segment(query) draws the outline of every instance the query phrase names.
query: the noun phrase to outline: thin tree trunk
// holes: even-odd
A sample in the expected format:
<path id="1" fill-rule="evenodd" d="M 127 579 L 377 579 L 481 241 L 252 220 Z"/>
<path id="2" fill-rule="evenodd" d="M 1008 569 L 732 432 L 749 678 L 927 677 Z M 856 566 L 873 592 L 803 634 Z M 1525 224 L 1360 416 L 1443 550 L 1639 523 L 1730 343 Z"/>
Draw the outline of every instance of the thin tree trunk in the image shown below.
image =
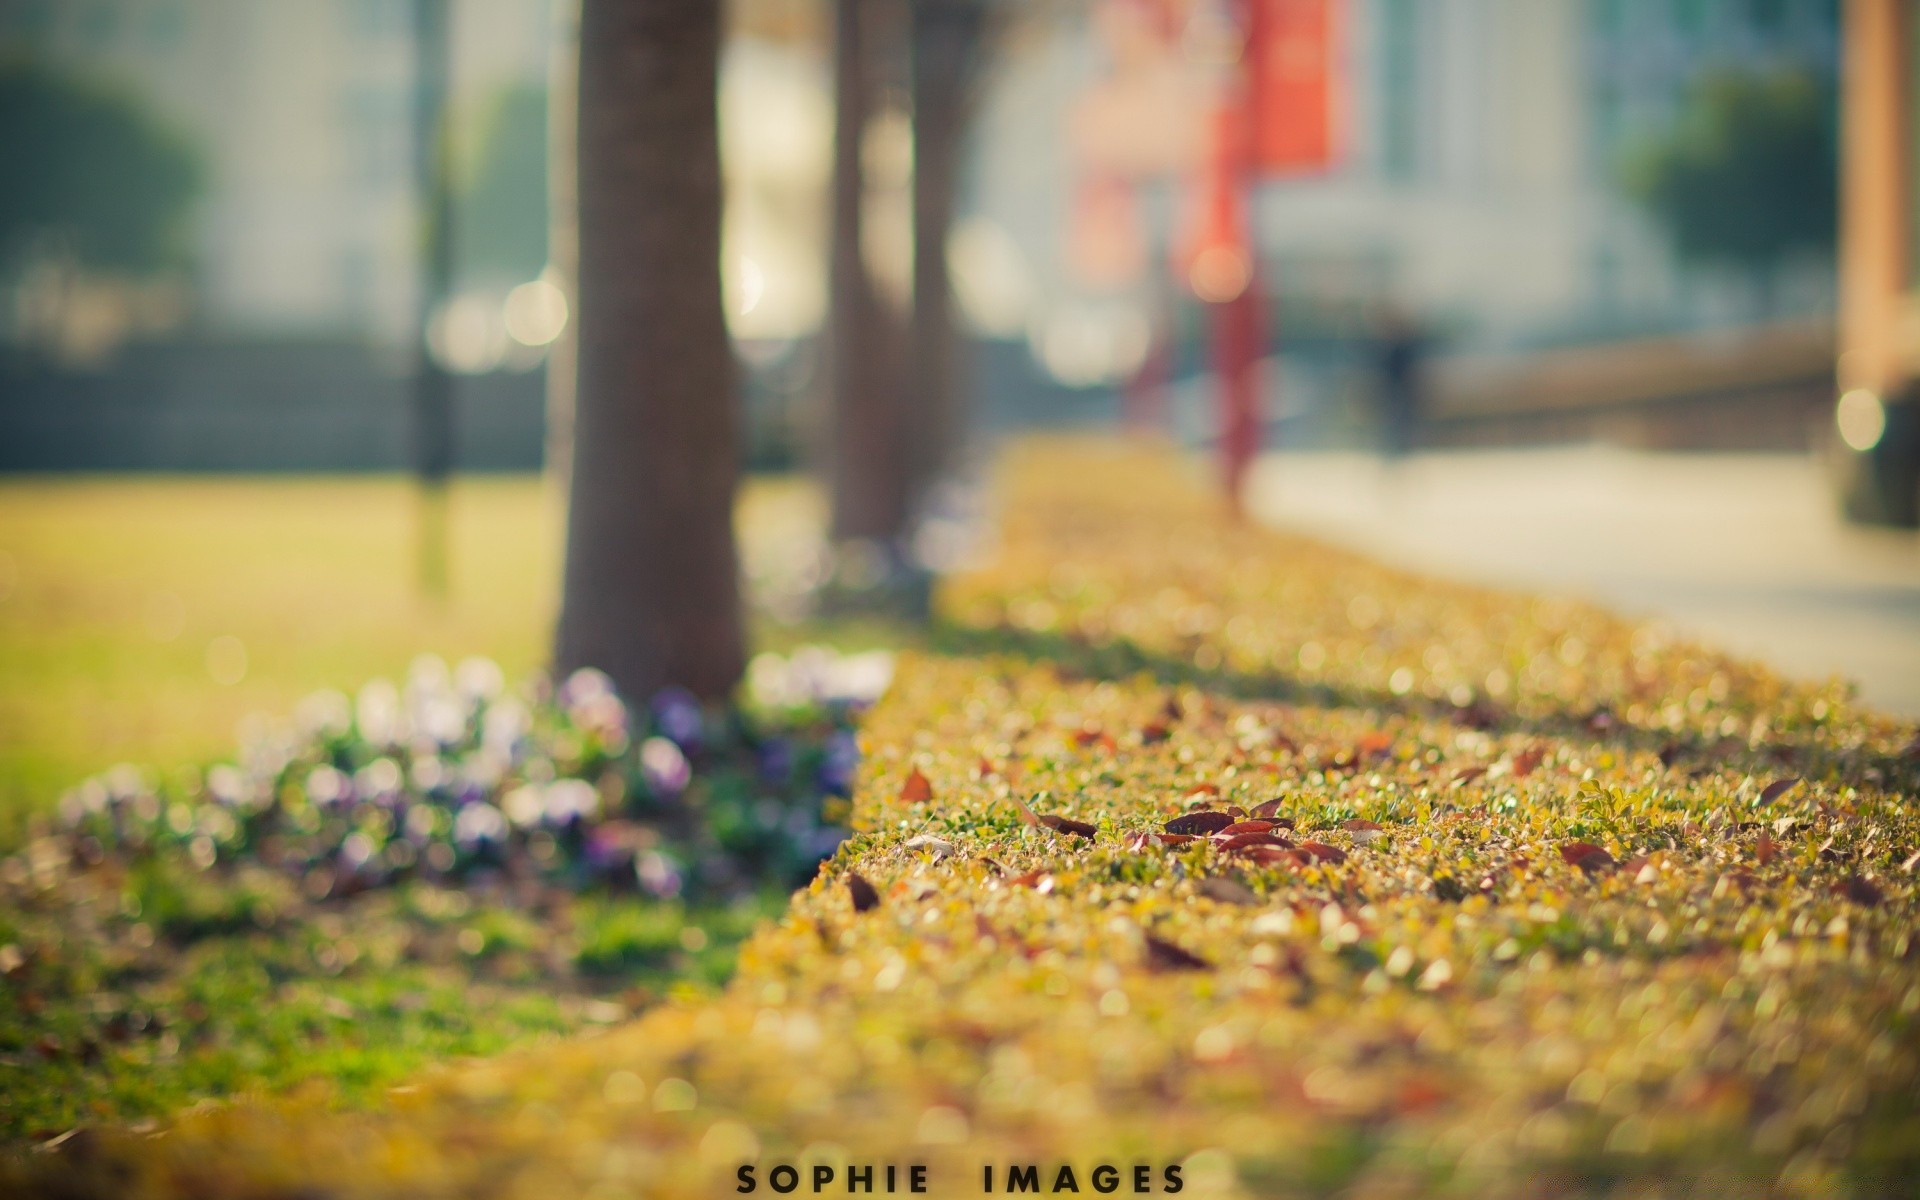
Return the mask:
<path id="1" fill-rule="evenodd" d="M 558 670 L 597 666 L 632 700 L 643 700 L 664 684 L 678 684 L 709 700 L 727 696 L 743 669 L 743 644 L 732 515 L 739 449 L 737 400 L 718 275 L 722 197 L 715 112 L 721 5 L 690 0 L 584 0 L 581 13 L 578 121 L 579 239 L 578 384 L 563 601 L 555 654 Z"/>
<path id="2" fill-rule="evenodd" d="M 963 136 L 970 112 L 973 77 L 986 16 L 981 0 L 923 0 L 913 6 L 912 59 L 914 169 L 913 186 L 914 262 L 912 331 L 913 473 L 910 490 L 918 498 L 952 466 L 966 435 L 957 338 L 954 326 L 946 245 L 957 204 Z"/>
<path id="3" fill-rule="evenodd" d="M 871 62 L 872 0 L 835 0 L 835 135 L 832 180 L 829 312 L 831 532 L 834 541 L 869 539 L 892 545 L 906 532 L 909 455 L 903 402 L 895 382 L 893 314 L 886 311 L 862 258 L 862 205 L 864 190 L 862 139 L 874 106 Z"/>
<path id="4" fill-rule="evenodd" d="M 548 267 L 554 284 L 561 289 L 569 308 L 569 319 L 561 337 L 550 346 L 546 363 L 546 435 L 545 464 L 550 483 L 565 493 L 570 481 L 577 374 L 577 325 L 571 316 L 578 310 L 578 162 L 577 114 L 579 95 L 579 25 L 581 0 L 553 0 L 548 112 L 548 186 L 549 206 Z"/>

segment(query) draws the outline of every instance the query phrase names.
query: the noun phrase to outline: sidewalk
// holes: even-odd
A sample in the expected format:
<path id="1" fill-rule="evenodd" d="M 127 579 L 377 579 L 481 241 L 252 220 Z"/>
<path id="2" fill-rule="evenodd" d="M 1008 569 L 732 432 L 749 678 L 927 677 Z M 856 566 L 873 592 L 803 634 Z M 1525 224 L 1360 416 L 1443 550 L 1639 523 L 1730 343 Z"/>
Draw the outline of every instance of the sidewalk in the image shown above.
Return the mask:
<path id="1" fill-rule="evenodd" d="M 1103 444 L 1034 443 L 1013 455 L 1003 478 L 1000 551 L 993 565 L 951 583 L 932 650 L 909 657 L 865 728 L 858 834 L 743 955 L 739 975 L 716 1002 L 663 1008 L 614 1034 L 445 1070 L 395 1093 L 390 1112 L 340 1116 L 316 1101 L 239 1104 L 184 1115 L 166 1137 L 89 1133 L 0 1177 L 22 1195 L 714 1196 L 734 1194 L 746 1165 L 764 1195 L 781 1162 L 845 1196 L 849 1168 L 925 1165 L 932 1196 L 979 1194 L 983 1168 L 1035 1163 L 1043 1191 L 1070 1165 L 1083 1192 L 1102 1163 L 1196 1195 L 1470 1196 L 1894 1192 L 1919 1180 L 1915 850 L 1920 850 L 1911 727 L 1593 609 L 1426 581 L 1299 538 L 1227 526 L 1168 460 Z M 1210 838 L 1240 808 L 1272 824 Z"/>
<path id="2" fill-rule="evenodd" d="M 1920 533 L 1849 526 L 1841 520 L 1816 462 L 1804 456 L 1650 454 L 1596 447 L 1429 453 L 1389 468 L 1371 457 L 1347 454 L 1276 454 L 1263 459 L 1254 476 L 1252 507 L 1264 520 L 1324 536 L 1396 564 L 1450 578 L 1582 596 L 1633 614 L 1664 618 L 1685 633 L 1760 659 L 1791 677 L 1818 680 L 1837 674 L 1860 683 L 1866 703 L 1909 715 L 1920 715 Z"/>

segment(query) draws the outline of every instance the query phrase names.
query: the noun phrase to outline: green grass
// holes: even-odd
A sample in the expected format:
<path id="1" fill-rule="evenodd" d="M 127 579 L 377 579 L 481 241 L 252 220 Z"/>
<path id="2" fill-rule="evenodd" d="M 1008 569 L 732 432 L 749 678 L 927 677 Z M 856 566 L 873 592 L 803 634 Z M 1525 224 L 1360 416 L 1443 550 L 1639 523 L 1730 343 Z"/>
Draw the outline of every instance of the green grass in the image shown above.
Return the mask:
<path id="1" fill-rule="evenodd" d="M 16 843 L 24 821 L 80 779 L 120 761 L 173 769 L 232 753 L 239 723 L 254 714 L 285 714 L 303 696 L 324 686 L 351 690 L 372 677 L 399 677 L 418 654 L 488 655 L 514 679 L 542 663 L 555 604 L 559 506 L 534 478 L 465 479 L 454 485 L 450 509 L 451 584 L 445 602 L 428 601 L 415 583 L 413 492 L 403 480 L 377 478 L 130 478 L 0 480 L 0 845 Z M 219 638 L 237 639 L 244 656 L 244 675 L 216 678 L 209 670 L 209 647 Z"/>
<path id="2" fill-rule="evenodd" d="M 0 1140 L 50 1135 L 84 1122 L 155 1117 L 195 1101 L 311 1084 L 335 1102 L 362 1103 L 423 1066 L 607 1024 L 678 990 L 715 987 L 729 975 L 738 941 L 785 897 L 700 912 L 620 897 L 466 895 L 427 887 L 316 904 L 269 871 L 203 872 L 159 858 L 133 866 L 38 862 L 28 846 L 0 878 Z M 402 676 L 417 654 L 490 656 L 514 680 L 543 663 L 555 602 L 560 511 L 551 490 L 537 478 L 461 479 L 451 489 L 451 583 L 443 600 L 423 597 L 414 569 L 415 496 L 407 482 L 390 478 L 118 478 L 0 480 L 0 857 L 23 849 L 30 824 L 75 783 L 116 763 L 134 763 L 162 777 L 232 755 L 242 721 L 286 715 L 309 692 Z M 764 576 L 818 527 L 817 502 L 804 483 L 757 479 L 744 492 L 740 523 L 750 565 Z M 889 637 L 885 629 L 763 629 L 761 643 L 777 645 L 826 632 L 867 644 Z M 237 639 L 245 671 L 211 653 L 215 639 Z"/>

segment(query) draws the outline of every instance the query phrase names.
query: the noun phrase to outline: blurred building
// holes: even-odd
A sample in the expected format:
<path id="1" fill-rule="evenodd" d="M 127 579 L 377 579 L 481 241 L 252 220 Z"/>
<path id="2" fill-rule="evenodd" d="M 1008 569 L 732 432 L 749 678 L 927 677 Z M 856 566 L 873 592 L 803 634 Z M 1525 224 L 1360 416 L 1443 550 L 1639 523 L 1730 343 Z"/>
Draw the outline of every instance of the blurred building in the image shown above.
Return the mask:
<path id="1" fill-rule="evenodd" d="M 219 335 L 367 335 L 391 344 L 405 338 L 412 316 L 418 230 L 412 166 L 413 38 L 409 0 L 0 0 L 0 49 L 34 55 L 144 99 L 196 146 L 208 166 L 207 190 L 197 214 L 194 295 L 195 323 Z M 454 0 L 454 109 L 472 109 L 493 93 L 519 82 L 544 86 L 548 55 L 547 0 Z"/>
<path id="2" fill-rule="evenodd" d="M 1838 70 L 1838 19 L 1834 0 L 1349 0 L 1338 36 L 1346 83 L 1342 160 L 1330 173 L 1263 184 L 1256 218 L 1262 258 L 1281 307 L 1313 326 L 1324 312 L 1396 300 L 1451 331 L 1458 345 L 1484 349 L 1568 343 L 1832 312 L 1831 257 L 1816 255 L 1785 266 L 1760 299 L 1752 280 L 1683 264 L 1660 227 L 1626 194 L 1624 163 L 1641 144 L 1674 128 L 1693 89 L 1709 71 L 1798 68 L 1832 91 Z M 985 113 L 975 212 L 1010 237 L 1029 278 L 1032 341 L 1044 359 L 1051 327 L 1097 320 L 1138 328 L 1140 308 L 1156 302 L 1144 287 L 1123 302 L 1077 282 L 1063 252 L 1079 215 L 1062 198 L 1074 195 L 1076 162 L 1059 151 L 1061 120 L 1074 95 L 1107 70 L 1106 51 L 1083 21 L 1068 21 L 1021 45 L 1007 63 Z M 1154 255 L 1176 238 L 1184 202 L 1177 182 L 1145 200 Z M 1112 378 L 1123 378 L 1142 353 L 1138 336 L 1116 337 Z"/>

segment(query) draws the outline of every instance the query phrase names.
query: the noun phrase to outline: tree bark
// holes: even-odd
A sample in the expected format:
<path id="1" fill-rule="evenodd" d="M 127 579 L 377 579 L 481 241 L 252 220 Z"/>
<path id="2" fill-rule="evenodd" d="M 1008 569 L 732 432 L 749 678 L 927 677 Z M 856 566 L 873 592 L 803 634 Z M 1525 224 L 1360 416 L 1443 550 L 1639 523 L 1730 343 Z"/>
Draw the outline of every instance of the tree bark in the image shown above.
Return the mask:
<path id="1" fill-rule="evenodd" d="M 908 488 L 910 457 L 904 400 L 897 379 L 897 317 L 887 309 L 867 269 L 862 253 L 864 179 L 861 142 L 874 108 L 872 49 L 874 0 L 834 0 L 835 133 L 832 170 L 828 341 L 830 402 L 829 474 L 831 481 L 831 537 L 837 542 L 863 538 L 892 546 L 904 535 L 909 513 Z"/>
<path id="2" fill-rule="evenodd" d="M 726 697 L 742 673 L 744 652 L 732 516 L 739 452 L 739 420 L 732 358 L 722 308 L 719 259 L 722 198 L 715 114 L 721 5 L 697 0 L 584 0 L 581 11 L 578 109 L 578 372 L 563 601 L 554 657 L 561 672 L 589 665 L 606 671 L 629 701 L 643 701 L 660 687 L 675 683 L 708 700 Z"/>
<path id="3" fill-rule="evenodd" d="M 913 6 L 912 55 L 914 169 L 913 186 L 914 264 L 911 342 L 914 398 L 911 494 L 917 499 L 954 465 L 967 433 L 946 246 L 957 204 L 963 138 L 971 113 L 974 75 L 987 14 L 982 0 L 922 0 Z"/>

